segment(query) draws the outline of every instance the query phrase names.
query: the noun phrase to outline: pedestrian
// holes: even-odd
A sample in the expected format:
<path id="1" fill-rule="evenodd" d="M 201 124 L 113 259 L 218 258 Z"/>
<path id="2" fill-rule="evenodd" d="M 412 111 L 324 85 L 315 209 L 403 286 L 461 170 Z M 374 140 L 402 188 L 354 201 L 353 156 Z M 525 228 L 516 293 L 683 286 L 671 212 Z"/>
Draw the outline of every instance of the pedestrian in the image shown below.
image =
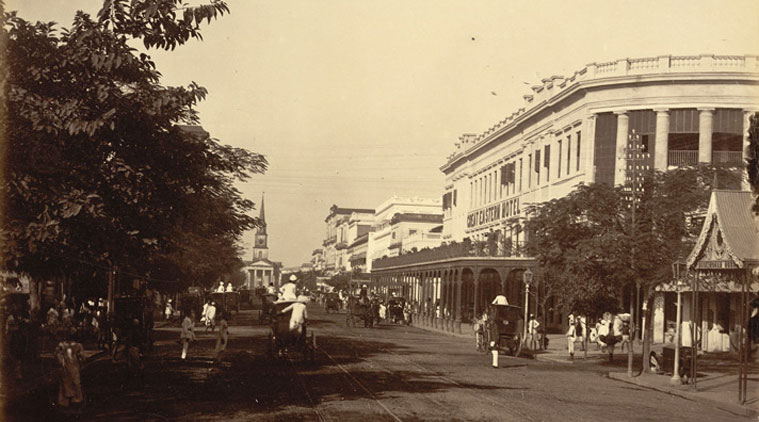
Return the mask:
<path id="1" fill-rule="evenodd" d="M 568 329 L 566 334 L 567 338 L 568 349 L 570 360 L 574 360 L 575 342 L 577 339 L 577 328 L 575 318 L 571 312 L 568 318 L 569 320 Z"/>
<path id="2" fill-rule="evenodd" d="M 581 351 L 585 351 L 585 346 L 584 341 L 587 334 L 586 331 L 587 327 L 586 324 L 586 320 L 584 316 L 579 316 L 579 315 L 575 317 L 575 330 L 577 338 L 581 345 Z"/>
<path id="3" fill-rule="evenodd" d="M 205 317 L 205 321 L 206 331 L 210 330 L 212 333 L 215 329 L 215 323 L 217 311 L 216 305 L 214 301 L 211 301 L 209 305 L 206 310 Z"/>
<path id="4" fill-rule="evenodd" d="M 222 311 L 219 315 L 219 330 L 216 341 L 214 363 L 218 363 L 221 361 L 221 357 L 227 346 L 229 333 L 228 332 L 229 328 L 228 323 L 228 315 L 226 311 Z"/>
<path id="5" fill-rule="evenodd" d="M 404 323 L 406 325 L 410 325 L 411 323 L 411 319 L 412 309 L 411 304 L 407 303 L 406 303 L 403 309 L 403 313 Z"/>
<path id="6" fill-rule="evenodd" d="M 481 317 L 476 319 L 475 320 L 472 326 L 474 333 L 475 337 L 475 341 L 476 351 L 481 352 L 485 352 L 487 345 L 485 338 L 485 335 L 487 314 L 483 313 Z"/>
<path id="7" fill-rule="evenodd" d="M 625 319 L 621 319 L 620 327 L 621 337 L 622 335 L 620 344 L 621 348 L 620 352 L 623 353 L 625 350 L 625 346 L 631 349 L 630 336 L 630 327 L 629 314 L 626 314 L 627 318 Z"/>
<path id="8" fill-rule="evenodd" d="M 83 348 L 81 344 L 69 339 L 60 342 L 57 346 L 55 352 L 55 356 L 60 366 L 59 388 L 57 400 L 57 404 L 62 407 L 67 408 L 71 406 L 79 406 L 84 402 L 84 397 L 81 380 L 81 364 L 83 360 Z"/>
<path id="9" fill-rule="evenodd" d="M 143 374 L 144 370 L 144 364 L 142 358 L 143 352 L 143 348 L 146 342 L 142 328 L 139 319 L 135 318 L 132 321 L 126 336 L 127 365 L 129 377 L 132 379 L 136 378 L 139 382 L 140 386 L 144 385 L 144 378 Z"/>
<path id="10" fill-rule="evenodd" d="M 182 350 L 181 359 L 185 361 L 190 341 L 191 342 L 196 340 L 194 329 L 194 323 L 195 313 L 192 309 L 189 314 L 190 315 L 186 315 L 182 323 L 182 328 L 181 332 L 180 339 L 182 343 Z"/>
<path id="11" fill-rule="evenodd" d="M 166 321 L 170 320 L 174 313 L 174 309 L 172 303 L 172 299 L 169 298 L 166 303 L 166 306 L 164 312 Z"/>
<path id="12" fill-rule="evenodd" d="M 528 335 L 529 339 L 530 349 L 534 350 L 537 349 L 538 343 L 538 328 L 540 327 L 540 323 L 536 320 L 534 314 L 529 314 L 528 331 Z"/>

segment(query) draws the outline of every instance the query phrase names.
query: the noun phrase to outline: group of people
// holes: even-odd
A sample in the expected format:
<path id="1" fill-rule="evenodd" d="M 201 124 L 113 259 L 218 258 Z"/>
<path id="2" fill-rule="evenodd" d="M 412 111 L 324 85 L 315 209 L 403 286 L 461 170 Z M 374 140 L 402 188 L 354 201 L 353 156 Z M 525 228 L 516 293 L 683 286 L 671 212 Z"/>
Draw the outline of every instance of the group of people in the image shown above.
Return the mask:
<path id="1" fill-rule="evenodd" d="M 217 313 L 214 302 L 209 302 L 207 307 L 204 306 L 204 315 L 202 320 L 205 324 L 207 332 L 210 326 L 212 331 L 218 326 L 219 329 L 216 336 L 216 342 L 214 356 L 214 363 L 218 363 L 227 347 L 229 336 L 229 327 L 228 322 L 230 318 L 229 313 L 223 309 Z M 193 309 L 185 315 L 181 323 L 180 342 L 182 346 L 181 353 L 181 359 L 186 360 L 188 353 L 190 344 L 197 340 L 195 329 L 195 321 L 196 315 Z"/>

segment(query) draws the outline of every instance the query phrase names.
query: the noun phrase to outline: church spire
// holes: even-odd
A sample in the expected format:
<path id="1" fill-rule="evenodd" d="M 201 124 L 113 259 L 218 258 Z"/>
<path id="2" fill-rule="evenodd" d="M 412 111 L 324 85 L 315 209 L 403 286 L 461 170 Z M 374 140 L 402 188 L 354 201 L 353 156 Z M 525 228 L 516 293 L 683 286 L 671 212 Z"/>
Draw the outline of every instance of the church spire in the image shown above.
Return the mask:
<path id="1" fill-rule="evenodd" d="M 266 234 L 266 225 L 265 216 L 264 197 L 264 193 L 262 193 L 261 205 L 260 210 L 259 218 L 261 225 L 258 229 L 258 233 L 261 234 Z"/>

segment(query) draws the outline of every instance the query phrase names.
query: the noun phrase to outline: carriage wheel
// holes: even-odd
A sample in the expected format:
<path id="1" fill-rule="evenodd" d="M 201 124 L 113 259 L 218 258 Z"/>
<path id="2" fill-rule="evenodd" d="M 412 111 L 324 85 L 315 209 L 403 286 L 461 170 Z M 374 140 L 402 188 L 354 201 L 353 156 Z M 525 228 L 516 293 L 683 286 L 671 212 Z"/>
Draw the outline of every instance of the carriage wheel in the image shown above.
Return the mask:
<path id="1" fill-rule="evenodd" d="M 520 336 L 516 335 L 512 341 L 513 346 L 509 346 L 509 353 L 511 356 L 518 357 L 520 354 L 522 346 L 522 342 Z"/>

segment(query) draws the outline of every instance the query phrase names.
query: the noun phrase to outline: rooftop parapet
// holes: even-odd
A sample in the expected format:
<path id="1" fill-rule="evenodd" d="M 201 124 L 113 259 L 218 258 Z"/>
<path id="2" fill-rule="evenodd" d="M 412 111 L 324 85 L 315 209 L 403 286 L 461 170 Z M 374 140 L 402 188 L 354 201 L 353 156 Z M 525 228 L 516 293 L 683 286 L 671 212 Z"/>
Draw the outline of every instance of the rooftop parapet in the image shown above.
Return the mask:
<path id="1" fill-rule="evenodd" d="M 567 77 L 556 75 L 541 80 L 541 84 L 531 86 L 532 94 L 523 96 L 525 106 L 519 109 L 482 133 L 478 134 L 466 134 L 459 138 L 460 142 L 456 144 L 456 150 L 446 158 L 449 164 L 470 149 L 485 141 L 501 129 L 513 123 L 527 110 L 539 106 L 545 101 L 560 94 L 577 83 L 598 80 L 618 78 L 629 76 L 650 75 L 676 73 L 738 72 L 749 73 L 759 73 L 759 56 L 753 55 L 724 55 L 702 54 L 690 56 L 679 56 L 669 55 L 641 58 L 626 58 L 613 61 L 597 63 L 591 63 Z"/>

